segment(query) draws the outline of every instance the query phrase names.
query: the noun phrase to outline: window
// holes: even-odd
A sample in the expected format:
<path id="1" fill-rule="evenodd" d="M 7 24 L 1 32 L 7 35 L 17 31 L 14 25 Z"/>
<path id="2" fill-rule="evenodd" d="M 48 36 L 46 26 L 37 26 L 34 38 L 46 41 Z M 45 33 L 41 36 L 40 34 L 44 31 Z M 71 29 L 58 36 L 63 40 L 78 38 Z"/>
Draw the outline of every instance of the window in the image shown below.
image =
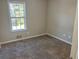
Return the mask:
<path id="1" fill-rule="evenodd" d="M 26 24 L 25 18 L 26 20 L 25 15 L 25 4 L 23 3 L 9 3 L 10 15 L 11 25 L 12 31 L 14 31 L 25 30 L 26 28 L 26 27 L 25 24 L 26 26 L 25 22 Z"/>

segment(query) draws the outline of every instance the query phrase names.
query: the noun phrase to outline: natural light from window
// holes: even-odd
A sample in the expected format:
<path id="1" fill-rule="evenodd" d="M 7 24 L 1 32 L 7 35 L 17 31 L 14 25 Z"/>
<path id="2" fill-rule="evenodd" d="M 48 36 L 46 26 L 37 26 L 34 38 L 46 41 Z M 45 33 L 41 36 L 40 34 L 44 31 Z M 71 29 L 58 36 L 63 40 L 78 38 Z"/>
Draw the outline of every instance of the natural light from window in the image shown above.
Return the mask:
<path id="1" fill-rule="evenodd" d="M 9 3 L 10 13 L 11 25 L 12 30 L 16 30 L 16 31 L 20 30 L 24 30 L 25 28 L 25 4 L 23 3 Z"/>

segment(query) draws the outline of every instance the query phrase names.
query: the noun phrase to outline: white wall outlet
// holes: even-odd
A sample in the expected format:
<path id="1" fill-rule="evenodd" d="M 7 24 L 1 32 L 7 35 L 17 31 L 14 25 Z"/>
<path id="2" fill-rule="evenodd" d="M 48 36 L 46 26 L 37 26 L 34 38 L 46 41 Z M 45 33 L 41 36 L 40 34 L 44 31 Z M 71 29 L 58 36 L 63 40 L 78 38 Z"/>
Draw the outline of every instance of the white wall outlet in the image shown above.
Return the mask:
<path id="1" fill-rule="evenodd" d="M 22 38 L 22 35 L 18 35 L 17 34 L 16 39 Z"/>

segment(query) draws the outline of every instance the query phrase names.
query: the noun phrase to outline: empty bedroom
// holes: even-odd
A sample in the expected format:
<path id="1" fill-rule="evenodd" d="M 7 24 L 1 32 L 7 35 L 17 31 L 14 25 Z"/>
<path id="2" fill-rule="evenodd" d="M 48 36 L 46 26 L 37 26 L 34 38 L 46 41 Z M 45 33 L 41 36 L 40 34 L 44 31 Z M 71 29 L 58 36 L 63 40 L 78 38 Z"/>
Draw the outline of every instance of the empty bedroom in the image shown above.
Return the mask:
<path id="1" fill-rule="evenodd" d="M 76 19 L 77 7 L 77 0 L 0 0 L 0 59 L 72 59 L 70 58 L 74 59 L 74 53 L 72 49 L 73 49 L 73 43 L 71 42 L 75 42 L 77 41 L 76 37 L 74 40 L 74 33 L 73 35 L 74 29 L 76 27 L 74 27 Z M 76 30 L 75 32 L 77 32 Z"/>

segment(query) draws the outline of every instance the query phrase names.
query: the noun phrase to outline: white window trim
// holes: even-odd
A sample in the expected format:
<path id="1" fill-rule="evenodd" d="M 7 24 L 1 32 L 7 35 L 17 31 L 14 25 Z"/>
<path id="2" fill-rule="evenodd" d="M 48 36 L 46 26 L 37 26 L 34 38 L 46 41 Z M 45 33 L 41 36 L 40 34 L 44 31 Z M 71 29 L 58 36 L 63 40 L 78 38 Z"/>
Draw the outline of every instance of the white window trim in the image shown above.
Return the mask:
<path id="1" fill-rule="evenodd" d="M 26 20 L 27 19 L 26 16 L 26 6 L 25 2 L 20 2 L 16 1 L 12 2 L 14 1 L 10 2 L 8 0 L 8 8 L 9 14 L 10 26 L 11 32 L 19 32 L 26 31 L 27 30 L 26 23 L 27 23 Z M 11 3 L 19 3 L 24 4 L 24 17 L 13 17 L 14 18 L 24 18 L 24 29 L 22 29 L 12 30 L 12 25 L 11 21 L 12 23 L 11 19 L 12 17 L 10 17 L 10 8 L 9 4 Z"/>

